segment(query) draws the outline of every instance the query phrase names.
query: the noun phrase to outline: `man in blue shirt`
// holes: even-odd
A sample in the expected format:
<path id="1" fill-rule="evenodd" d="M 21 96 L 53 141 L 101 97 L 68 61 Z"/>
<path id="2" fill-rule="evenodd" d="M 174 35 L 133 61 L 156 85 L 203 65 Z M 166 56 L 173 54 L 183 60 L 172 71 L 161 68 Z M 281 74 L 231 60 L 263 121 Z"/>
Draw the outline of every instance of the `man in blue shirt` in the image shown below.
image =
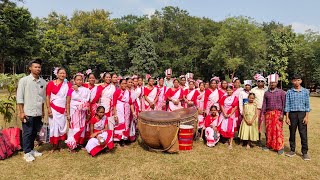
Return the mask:
<path id="1" fill-rule="evenodd" d="M 295 156 L 295 141 L 296 129 L 298 128 L 301 140 L 302 150 L 303 160 L 310 160 L 308 153 L 307 127 L 308 121 L 309 121 L 308 117 L 310 110 L 310 102 L 309 93 L 306 89 L 301 86 L 302 81 L 300 75 L 294 75 L 292 79 L 292 83 L 294 87 L 287 92 L 286 97 L 285 111 L 286 113 L 286 122 L 289 126 L 290 134 L 289 143 L 290 141 L 290 152 L 286 153 L 286 156 L 291 157 Z"/>

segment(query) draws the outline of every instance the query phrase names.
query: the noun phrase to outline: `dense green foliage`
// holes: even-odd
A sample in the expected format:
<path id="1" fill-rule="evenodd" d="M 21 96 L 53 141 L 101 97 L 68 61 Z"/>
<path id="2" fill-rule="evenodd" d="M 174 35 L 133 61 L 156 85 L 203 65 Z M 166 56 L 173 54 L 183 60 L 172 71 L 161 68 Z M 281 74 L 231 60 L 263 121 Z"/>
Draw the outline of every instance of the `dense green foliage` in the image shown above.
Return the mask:
<path id="1" fill-rule="evenodd" d="M 280 74 L 282 80 L 286 83 L 294 73 L 301 73 L 306 86 L 320 83 L 320 39 L 318 33 L 310 32 L 303 34 L 295 34 L 291 27 L 276 22 L 260 23 L 251 18 L 245 17 L 231 17 L 219 22 L 214 21 L 210 19 L 191 16 L 188 12 L 177 7 L 166 7 L 156 12 L 152 17 L 128 15 L 121 18 L 110 19 L 110 13 L 104 10 L 76 11 L 69 17 L 52 12 L 45 18 L 32 18 L 28 10 L 2 0 L 0 6 L 0 60 L 3 72 L 10 73 L 17 71 L 19 73 L 24 72 L 26 61 L 33 57 L 38 57 L 44 59 L 43 74 L 48 76 L 52 75 L 53 68 L 57 66 L 65 66 L 71 74 L 91 68 L 97 75 L 103 72 L 115 72 L 125 75 L 133 73 L 143 75 L 148 73 L 158 76 L 163 76 L 165 69 L 172 67 L 174 76 L 193 72 L 196 78 L 208 79 L 214 75 L 229 79 L 237 75 L 240 79 L 252 78 L 255 73 L 261 73 L 265 75 L 276 72 Z"/>

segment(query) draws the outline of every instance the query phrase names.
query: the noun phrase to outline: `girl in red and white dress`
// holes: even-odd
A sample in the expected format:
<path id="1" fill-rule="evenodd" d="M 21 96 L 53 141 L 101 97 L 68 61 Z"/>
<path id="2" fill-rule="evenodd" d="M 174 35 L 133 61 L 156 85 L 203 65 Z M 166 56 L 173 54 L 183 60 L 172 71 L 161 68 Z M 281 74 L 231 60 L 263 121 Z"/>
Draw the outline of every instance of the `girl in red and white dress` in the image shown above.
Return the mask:
<path id="1" fill-rule="evenodd" d="M 232 142 L 234 137 L 234 133 L 238 119 L 238 118 L 235 113 L 238 108 L 238 99 L 237 97 L 233 95 L 233 89 L 230 85 L 227 88 L 227 95 L 222 98 L 219 102 L 221 111 L 221 113 L 219 117 L 218 130 L 221 135 L 225 138 L 229 138 L 229 149 L 232 149 Z"/>
<path id="2" fill-rule="evenodd" d="M 67 118 L 69 122 L 68 138 L 65 142 L 71 151 L 75 149 L 78 145 L 83 145 L 85 136 L 85 130 L 86 120 L 89 120 L 89 105 L 90 91 L 89 89 L 82 86 L 83 82 L 84 76 L 83 74 L 78 73 L 74 78 L 75 85 L 77 86 L 77 90 L 71 89 L 69 89 L 67 96 L 67 109 L 66 107 L 67 114 Z"/>
<path id="3" fill-rule="evenodd" d="M 214 147 L 218 142 L 220 138 L 220 135 L 217 128 L 218 124 L 218 118 L 217 107 L 215 106 L 211 106 L 210 109 L 210 115 L 206 116 L 205 121 L 205 131 L 206 143 L 208 147 Z"/>
<path id="4" fill-rule="evenodd" d="M 156 104 L 156 110 L 165 111 L 166 109 L 166 99 L 165 95 L 167 90 L 167 88 L 168 87 L 164 86 L 164 78 L 159 78 L 158 84 L 157 88 L 159 89 L 159 93 L 158 100 Z"/>
<path id="5" fill-rule="evenodd" d="M 197 100 L 198 116 L 198 129 L 202 129 L 204 126 L 204 111 L 205 113 L 204 103 L 205 89 L 204 82 L 200 82 L 199 84 L 199 88 L 198 89 L 199 95 L 197 96 Z"/>
<path id="6" fill-rule="evenodd" d="M 199 95 L 199 91 L 195 89 L 195 82 L 194 80 L 190 80 L 189 83 L 189 88 L 185 90 L 184 89 L 184 93 L 183 97 L 185 102 L 184 106 L 185 108 L 192 107 L 197 107 L 197 98 Z"/>
<path id="7" fill-rule="evenodd" d="M 136 101 L 132 102 L 135 104 L 133 104 L 135 109 L 135 111 L 137 114 L 141 112 L 142 110 L 142 101 L 141 103 L 142 99 L 142 87 L 139 86 L 138 76 L 134 75 L 132 78 L 133 81 L 133 85 L 132 94 L 134 93 L 136 97 Z"/>
<path id="8" fill-rule="evenodd" d="M 116 84 L 117 82 L 117 76 L 118 75 L 114 74 L 112 76 L 108 73 L 104 73 L 103 77 L 101 78 L 104 80 L 104 84 L 100 85 L 101 90 L 98 91 L 101 91 L 100 104 L 102 107 L 103 105 L 105 109 L 105 113 L 107 118 L 111 116 L 112 116 L 113 109 L 112 111 L 113 105 L 113 96 L 116 90 L 115 82 Z"/>
<path id="9" fill-rule="evenodd" d="M 120 146 L 124 146 L 124 140 L 128 140 L 130 128 L 130 119 L 131 111 L 134 115 L 134 112 L 132 112 L 133 108 L 132 104 L 131 93 L 127 88 L 127 82 L 125 79 L 121 79 L 119 83 L 120 83 L 120 88 L 116 90 L 113 96 L 113 103 L 114 117 L 116 124 L 114 128 L 114 141 L 120 142 Z"/>
<path id="10" fill-rule="evenodd" d="M 144 86 L 144 110 L 147 111 L 155 110 L 156 104 L 158 100 L 159 90 L 158 88 L 154 86 L 154 80 L 151 76 L 148 80 L 148 84 L 145 88 Z"/>
<path id="11" fill-rule="evenodd" d="M 95 115 L 90 119 L 90 138 L 85 148 L 89 154 L 90 153 L 93 156 L 97 155 L 100 152 L 107 147 L 111 150 L 114 146 L 113 139 L 113 134 L 112 130 L 108 130 L 108 127 L 107 118 L 105 115 L 105 110 L 103 106 L 98 106 L 100 107 L 97 107 Z"/>
<path id="12" fill-rule="evenodd" d="M 216 80 L 212 78 L 210 81 L 210 86 L 209 88 L 205 90 L 204 103 L 205 113 L 208 115 L 210 111 L 210 107 L 213 106 L 213 105 L 218 107 L 218 112 L 219 110 L 219 100 L 223 97 L 224 93 L 217 88 L 217 80 Z"/>
<path id="13" fill-rule="evenodd" d="M 47 102 L 46 100 L 48 111 L 48 116 L 50 132 L 50 142 L 53 146 L 52 152 L 59 149 L 59 142 L 62 141 L 66 140 L 67 124 L 65 113 L 66 104 L 66 100 L 67 94 L 70 88 L 71 88 L 71 84 L 63 81 L 66 77 L 66 70 L 63 68 L 59 68 L 56 73 L 57 79 L 49 82 L 47 86 L 46 92 L 46 96 Z"/>
<path id="14" fill-rule="evenodd" d="M 181 105 L 181 101 L 183 100 L 183 92 L 182 88 L 180 88 L 179 84 L 179 80 L 177 79 L 176 78 L 173 82 L 174 87 L 167 90 L 166 97 L 169 101 L 168 111 L 170 112 L 176 110 L 183 108 Z"/>

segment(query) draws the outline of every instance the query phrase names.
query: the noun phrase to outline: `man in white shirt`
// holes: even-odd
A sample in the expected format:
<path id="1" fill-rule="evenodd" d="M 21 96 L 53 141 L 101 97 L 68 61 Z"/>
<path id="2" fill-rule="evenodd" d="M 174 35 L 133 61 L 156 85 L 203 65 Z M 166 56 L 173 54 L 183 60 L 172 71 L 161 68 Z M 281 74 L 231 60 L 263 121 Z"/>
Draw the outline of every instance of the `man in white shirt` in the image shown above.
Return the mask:
<path id="1" fill-rule="evenodd" d="M 19 117 L 22 122 L 23 136 L 22 134 L 23 140 L 23 149 L 25 154 L 24 158 L 27 162 L 31 162 L 35 160 L 35 156 L 36 157 L 43 155 L 34 149 L 34 142 L 40 129 L 42 125 L 42 118 L 44 115 L 44 105 L 46 97 L 46 83 L 44 79 L 40 78 L 41 69 L 41 65 L 42 61 L 38 59 L 29 62 L 29 69 L 31 73 L 27 76 L 20 79 L 18 86 L 17 93 L 17 104 L 19 111 Z"/>
<path id="2" fill-rule="evenodd" d="M 261 111 L 264 97 L 265 92 L 269 89 L 265 86 L 265 78 L 263 76 L 259 75 L 256 79 L 257 86 L 250 91 L 255 94 L 256 98 L 255 97 L 255 102 L 257 105 L 258 111 L 259 129 L 259 140 L 261 143 L 261 133 L 265 134 L 266 132 L 265 121 L 262 121 L 261 115 Z"/>

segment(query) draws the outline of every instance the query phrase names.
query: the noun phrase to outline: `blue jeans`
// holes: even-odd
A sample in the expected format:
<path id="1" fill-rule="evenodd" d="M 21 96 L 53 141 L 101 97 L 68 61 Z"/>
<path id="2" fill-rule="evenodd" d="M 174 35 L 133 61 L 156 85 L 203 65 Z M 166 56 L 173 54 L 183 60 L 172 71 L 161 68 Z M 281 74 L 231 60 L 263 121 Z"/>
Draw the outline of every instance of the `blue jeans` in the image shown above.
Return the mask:
<path id="1" fill-rule="evenodd" d="M 23 134 L 22 135 L 23 143 L 23 147 L 24 153 L 29 153 L 30 151 L 34 149 L 34 142 L 42 126 L 42 117 L 40 116 L 32 117 L 34 116 L 28 116 L 27 115 L 28 119 L 26 123 L 22 123 Z"/>

